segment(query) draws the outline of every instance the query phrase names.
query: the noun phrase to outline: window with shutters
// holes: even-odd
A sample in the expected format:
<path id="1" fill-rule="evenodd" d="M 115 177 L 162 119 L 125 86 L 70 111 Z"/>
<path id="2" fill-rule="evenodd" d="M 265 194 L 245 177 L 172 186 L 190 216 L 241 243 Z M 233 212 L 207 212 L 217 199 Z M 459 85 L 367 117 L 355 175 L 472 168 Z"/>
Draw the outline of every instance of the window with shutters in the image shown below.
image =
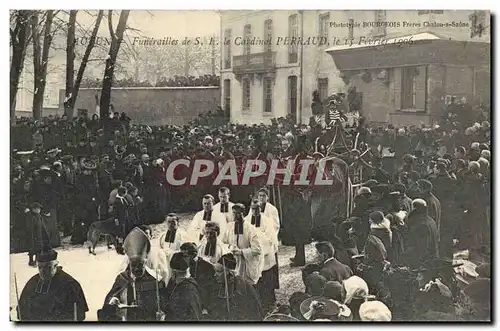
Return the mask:
<path id="1" fill-rule="evenodd" d="M 264 51 L 266 52 L 270 52 L 272 51 L 272 47 L 273 29 L 273 21 L 269 19 L 265 21 L 264 25 L 264 29 L 265 33 L 264 40 L 270 40 L 272 41 L 268 44 L 264 45 Z"/>
<path id="2" fill-rule="evenodd" d="M 231 97 L 231 91 L 230 93 L 231 84 L 230 79 L 226 79 L 225 78 L 223 87 L 224 89 L 224 109 L 227 113 L 228 112 L 230 111 Z"/>
<path id="3" fill-rule="evenodd" d="M 231 40 L 231 29 L 226 29 L 224 33 L 225 37 L 225 40 L 229 40 L 231 42 L 229 42 L 226 44 L 224 46 L 224 68 L 227 69 L 231 68 L 231 45 L 232 43 L 230 40 Z"/>
<path id="4" fill-rule="evenodd" d="M 410 67 L 394 68 L 394 92 L 395 108 L 404 111 L 426 111 L 426 96 L 427 74 L 427 68 L 424 66 L 414 67 Z"/>
<path id="5" fill-rule="evenodd" d="M 323 103 L 328 97 L 328 78 L 321 78 L 319 79 L 318 80 L 318 85 L 317 89 L 319 93 L 320 99 Z"/>
<path id="6" fill-rule="evenodd" d="M 263 82 L 263 86 L 264 104 L 264 112 L 268 112 L 266 113 L 272 112 L 272 105 L 273 87 L 273 83 L 271 78 L 265 78 Z"/>
<path id="7" fill-rule="evenodd" d="M 290 43 L 288 49 L 288 63 L 297 63 L 298 61 L 298 43 L 296 42 L 298 37 L 299 37 L 298 20 L 298 16 L 299 15 L 296 14 L 289 16 L 289 36 L 290 38 L 294 38 L 296 39 L 291 39 L 291 41 L 296 41 Z"/>
<path id="8" fill-rule="evenodd" d="M 248 66 L 250 61 L 251 47 L 249 40 L 250 41 L 252 37 L 251 25 L 249 24 L 248 24 L 244 26 L 244 37 L 245 43 L 244 48 L 245 62 Z"/>
<path id="9" fill-rule="evenodd" d="M 385 24 L 386 18 L 386 11 L 384 10 L 376 10 L 375 13 L 375 24 L 376 24 L 373 31 L 373 36 L 378 37 L 387 35 L 386 34 L 386 28 Z"/>
<path id="10" fill-rule="evenodd" d="M 251 102 L 251 93 L 250 80 L 247 78 L 246 78 L 242 80 L 242 106 L 243 110 L 249 110 L 250 108 Z"/>
<path id="11" fill-rule="evenodd" d="M 297 110 L 297 76 L 289 76 L 288 79 L 288 94 L 289 114 L 292 114 L 296 120 Z"/>
<path id="12" fill-rule="evenodd" d="M 353 37 L 354 39 L 354 19 L 350 18 L 348 21 L 348 38 L 352 39 Z"/>
<path id="13" fill-rule="evenodd" d="M 319 37 L 323 37 L 327 39 L 328 39 L 328 30 L 330 18 L 330 14 L 328 13 L 324 14 L 321 14 L 319 17 Z"/>

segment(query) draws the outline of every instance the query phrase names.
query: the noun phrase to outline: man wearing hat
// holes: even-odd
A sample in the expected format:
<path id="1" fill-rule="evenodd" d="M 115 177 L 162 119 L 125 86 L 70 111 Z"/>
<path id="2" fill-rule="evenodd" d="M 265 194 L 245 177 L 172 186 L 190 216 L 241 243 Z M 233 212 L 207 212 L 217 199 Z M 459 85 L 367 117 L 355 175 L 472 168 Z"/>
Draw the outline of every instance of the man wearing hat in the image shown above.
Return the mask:
<path id="1" fill-rule="evenodd" d="M 438 172 L 435 178 L 431 181 L 433 186 L 436 198 L 438 199 L 439 205 L 442 211 L 440 214 L 439 221 L 437 219 L 440 238 L 440 248 L 439 252 L 441 257 L 453 258 L 453 242 L 454 236 L 457 232 L 458 219 L 462 216 L 461 209 L 459 205 L 458 184 L 456 179 L 452 178 L 446 170 L 446 166 L 442 161 L 437 163 Z"/>
<path id="2" fill-rule="evenodd" d="M 433 184 L 429 180 L 423 179 L 417 180 L 417 185 L 420 187 L 421 193 L 418 197 L 422 199 L 427 203 L 429 216 L 435 221 L 437 226 L 438 232 L 438 240 L 439 242 L 439 237 L 441 221 L 441 204 L 439 199 L 433 194 L 434 190 Z"/>
<path id="3" fill-rule="evenodd" d="M 29 260 L 28 265 L 31 266 L 35 266 L 35 262 L 34 258 L 37 253 L 41 251 L 42 247 L 51 244 L 43 241 L 44 239 L 48 238 L 48 235 L 44 219 L 41 214 L 42 206 L 39 202 L 35 202 L 30 205 L 28 213 L 26 219 L 29 226 L 31 244 L 28 253 Z"/>
<path id="4" fill-rule="evenodd" d="M 227 227 L 224 234 L 221 239 L 224 244 L 228 245 L 237 262 L 236 271 L 237 275 L 255 285 L 261 276 L 264 263 L 264 254 L 260 238 L 259 233 L 251 223 L 246 222 L 243 216 L 245 209 L 244 204 L 238 203 L 232 207 L 234 223 Z"/>
<path id="5" fill-rule="evenodd" d="M 172 272 L 172 276 L 167 286 L 168 300 L 166 311 L 166 321 L 199 321 L 202 317 L 202 303 L 200 289 L 196 281 L 190 276 L 189 265 L 183 253 L 174 253 L 170 261 L 170 267 Z"/>
<path id="6" fill-rule="evenodd" d="M 57 208 L 58 203 L 62 200 L 62 188 L 55 183 L 58 182 L 57 173 L 51 170 L 49 166 L 42 166 L 39 171 L 40 176 L 39 180 L 34 180 L 33 190 L 32 192 L 34 201 L 41 203 L 43 207 L 42 214 L 44 218 L 46 230 L 47 230 L 51 246 L 51 247 L 55 248 L 60 246 L 60 234 L 58 229 Z"/>
<path id="7" fill-rule="evenodd" d="M 98 317 L 99 321 L 147 321 L 164 320 L 167 306 L 168 297 L 168 293 L 164 282 L 162 281 L 165 273 L 153 264 L 147 262 L 151 249 L 150 239 L 145 232 L 138 228 L 134 228 L 124 240 L 123 247 L 128 260 L 128 264 L 125 270 L 117 276 L 111 289 L 105 297 L 103 308 L 98 311 Z"/>
<path id="8" fill-rule="evenodd" d="M 428 206 L 424 199 L 415 199 L 412 203 L 413 210 L 408 215 L 407 221 L 408 231 L 405 240 L 405 251 L 403 252 L 402 261 L 411 266 L 417 268 L 424 262 L 438 257 L 438 232 L 436 223 L 428 214 Z"/>
<path id="9" fill-rule="evenodd" d="M 237 275 L 236 271 L 238 262 L 233 254 L 229 253 L 221 257 L 215 266 L 215 274 L 218 286 L 213 288 L 213 290 L 209 295 L 209 303 L 207 308 L 211 321 L 262 321 L 264 316 L 262 307 L 258 293 L 252 283 Z"/>
<path id="10" fill-rule="evenodd" d="M 212 195 L 208 194 L 203 197 L 202 202 L 203 210 L 196 213 L 191 222 L 188 231 L 189 242 L 199 243 L 203 236 L 206 222 L 214 222 L 218 224 L 222 234 L 224 233 L 226 226 L 227 222 L 225 216 L 213 207 L 215 198 Z"/>
<path id="11" fill-rule="evenodd" d="M 62 270 L 62 267 L 58 266 L 57 256 L 57 252 L 51 249 L 49 245 L 45 245 L 43 249 L 36 254 L 38 269 L 39 273 L 32 277 L 27 283 L 21 293 L 17 307 L 18 317 L 21 322 L 25 321 L 38 322 L 45 321 L 49 322 L 72 321 L 83 321 L 85 318 L 85 314 L 89 309 L 82 289 L 78 281 Z"/>
<path id="12" fill-rule="evenodd" d="M 75 199 L 78 203 L 75 204 L 75 222 L 71 242 L 74 244 L 83 244 L 86 239 L 86 236 L 88 228 L 93 222 L 97 221 L 99 216 L 98 211 L 99 198 L 98 181 L 96 172 L 97 164 L 91 160 L 83 158 L 79 161 L 82 169 L 81 173 L 76 177 L 75 188 Z"/>

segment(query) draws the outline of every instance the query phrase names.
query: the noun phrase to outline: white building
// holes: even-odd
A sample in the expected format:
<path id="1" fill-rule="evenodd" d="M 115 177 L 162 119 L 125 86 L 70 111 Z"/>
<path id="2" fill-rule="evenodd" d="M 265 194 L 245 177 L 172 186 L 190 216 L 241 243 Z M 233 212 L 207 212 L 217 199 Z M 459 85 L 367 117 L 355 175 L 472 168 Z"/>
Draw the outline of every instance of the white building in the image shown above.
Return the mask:
<path id="1" fill-rule="evenodd" d="M 379 49 L 385 47 L 392 56 L 405 59 L 405 55 L 394 45 L 377 45 L 376 39 L 393 39 L 399 37 L 425 36 L 425 42 L 437 39 L 445 46 L 447 41 L 454 42 L 450 49 L 456 49 L 457 43 L 475 41 L 482 45 L 481 61 L 466 62 L 468 56 L 477 59 L 478 53 L 464 54 L 458 61 L 460 67 L 474 67 L 470 73 L 460 69 L 460 75 L 451 74 L 451 66 L 457 67 L 457 59 L 443 59 L 444 63 L 449 62 L 450 80 L 437 80 L 432 75 L 445 67 L 436 67 L 434 54 L 422 54 L 423 63 L 421 79 L 422 102 L 416 102 L 425 114 L 424 122 L 430 121 L 430 108 L 435 108 L 446 93 L 454 93 L 460 83 L 451 84 L 450 79 L 455 81 L 471 81 L 471 89 L 462 92 L 477 98 L 477 90 L 488 90 L 482 86 L 475 86 L 479 71 L 482 82 L 489 72 L 489 53 L 484 45 L 490 41 L 489 12 L 479 11 L 386 11 L 382 10 L 370 11 L 270 11 L 221 11 L 221 63 L 221 93 L 222 107 L 230 109 L 231 121 L 237 123 L 270 123 L 271 118 L 293 114 L 298 123 L 306 123 L 311 115 L 312 92 L 317 90 L 322 100 L 332 93 L 339 92 L 347 93 L 349 88 L 355 87 L 359 98 L 363 100 L 362 113 L 372 122 L 385 122 L 400 121 L 401 117 L 389 115 L 402 108 L 398 99 L 403 99 L 406 105 L 406 95 L 413 95 L 418 86 L 409 91 L 398 90 L 394 95 L 396 78 L 402 67 L 414 67 L 415 63 L 398 63 L 393 65 L 390 60 L 375 67 L 363 67 L 369 63 L 345 63 L 351 55 L 353 59 L 373 57 L 377 54 L 364 52 L 368 48 Z M 372 77 L 381 77 L 379 71 L 385 70 L 384 81 L 367 86 L 352 74 L 361 70 L 361 74 L 376 69 Z M 436 52 L 435 42 L 433 48 L 419 47 L 419 52 Z M 303 43 L 291 43 L 293 37 L 300 37 Z M 352 38 L 353 46 L 346 45 L 346 38 Z M 372 110 L 371 100 L 375 101 L 379 107 Z M 336 54 L 342 55 L 339 63 Z M 341 65 L 342 72 L 337 69 L 337 65 Z M 412 51 L 407 44 L 407 53 Z M 346 80 L 346 73 L 351 79 Z"/>

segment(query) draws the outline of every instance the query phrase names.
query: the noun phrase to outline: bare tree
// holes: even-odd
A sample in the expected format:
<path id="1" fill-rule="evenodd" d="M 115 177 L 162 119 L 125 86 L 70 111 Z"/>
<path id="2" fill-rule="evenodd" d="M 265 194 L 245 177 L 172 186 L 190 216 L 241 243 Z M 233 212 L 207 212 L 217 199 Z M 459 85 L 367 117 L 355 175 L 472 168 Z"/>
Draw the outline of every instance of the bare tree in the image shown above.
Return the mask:
<path id="1" fill-rule="evenodd" d="M 67 35 L 66 44 L 66 70 L 65 99 L 64 106 L 66 115 L 71 117 L 72 111 L 69 115 L 68 106 L 68 100 L 71 96 L 73 86 L 74 76 L 75 47 L 75 35 L 76 21 L 78 10 L 71 10 L 69 15 Z"/>
<path id="2" fill-rule="evenodd" d="M 68 29 L 67 48 L 67 63 L 71 63 L 71 72 L 67 68 L 66 75 L 66 97 L 64 103 L 65 113 L 70 120 L 73 115 L 75 105 L 80 87 L 86 67 L 89 61 L 90 55 L 95 45 L 98 31 L 104 14 L 103 10 L 100 10 L 97 16 L 96 21 L 84 54 L 77 74 L 76 80 L 74 81 L 75 37 L 75 24 L 77 11 L 72 11 L 71 10 Z M 74 17 L 71 16 L 74 12 Z"/>
<path id="3" fill-rule="evenodd" d="M 111 90 L 116 59 L 122 42 L 130 10 L 121 10 L 119 21 L 115 33 L 112 23 L 112 11 L 108 10 L 108 25 L 111 41 L 110 49 L 106 61 L 100 100 L 100 118 L 109 118 L 109 111 L 111 96 Z"/>
<path id="4" fill-rule="evenodd" d="M 30 33 L 30 16 L 33 12 L 26 10 L 13 11 L 13 16 L 15 21 L 14 26 L 10 28 L 10 32 L 12 51 L 12 55 L 10 71 L 10 116 L 12 120 L 15 116 L 16 100 L 20 78 L 24 65 L 24 61 L 28 44 L 28 40 Z"/>
<path id="5" fill-rule="evenodd" d="M 210 44 L 210 39 L 206 36 L 199 45 L 193 42 L 186 46 L 168 46 L 146 45 L 137 47 L 139 56 L 137 58 L 137 62 L 134 68 L 140 70 L 140 79 L 134 77 L 135 80 L 145 79 L 155 85 L 161 80 L 175 76 L 185 76 L 192 75 L 196 76 L 206 74 L 218 72 L 220 64 L 220 52 L 219 48 L 214 46 L 216 43 Z"/>
<path id="6" fill-rule="evenodd" d="M 42 113 L 47 72 L 47 68 L 50 46 L 52 39 L 51 31 L 54 14 L 54 10 L 47 10 L 43 32 L 43 47 L 40 46 L 40 31 L 38 31 L 39 16 L 38 12 L 32 15 L 31 26 L 33 33 L 33 54 L 34 80 L 33 117 L 40 120 Z"/>

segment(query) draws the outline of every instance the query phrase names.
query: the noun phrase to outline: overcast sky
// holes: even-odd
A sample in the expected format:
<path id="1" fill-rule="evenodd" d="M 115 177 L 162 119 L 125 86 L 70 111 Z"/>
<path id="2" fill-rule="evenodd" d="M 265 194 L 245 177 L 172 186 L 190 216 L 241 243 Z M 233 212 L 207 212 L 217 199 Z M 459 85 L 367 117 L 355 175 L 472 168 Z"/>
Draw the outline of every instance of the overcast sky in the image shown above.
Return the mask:
<path id="1" fill-rule="evenodd" d="M 167 37 L 178 38 L 202 36 L 219 35 L 220 29 L 220 16 L 214 11 L 180 11 L 152 10 L 146 11 L 132 10 L 129 16 L 127 25 L 131 28 L 140 30 L 140 34 L 146 37 L 160 38 Z M 80 25 L 90 27 L 96 19 L 83 11 L 78 13 L 77 20 Z M 107 22 L 107 11 L 101 25 L 99 35 L 103 37 L 109 37 Z M 113 20 L 113 25 L 115 28 L 118 23 L 119 11 L 114 11 Z M 129 35 L 136 36 L 136 32 L 129 31 Z M 91 12 L 96 15 L 96 11 Z"/>

